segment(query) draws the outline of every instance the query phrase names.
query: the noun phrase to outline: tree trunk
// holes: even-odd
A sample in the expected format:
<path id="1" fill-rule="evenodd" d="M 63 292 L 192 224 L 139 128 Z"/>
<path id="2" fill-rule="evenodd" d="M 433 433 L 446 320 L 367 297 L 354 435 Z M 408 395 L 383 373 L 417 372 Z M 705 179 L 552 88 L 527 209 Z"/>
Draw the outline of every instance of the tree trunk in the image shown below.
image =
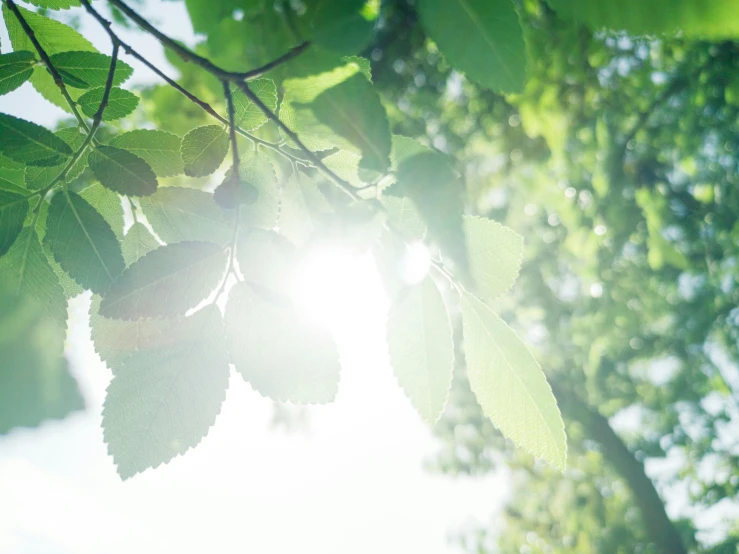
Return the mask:
<path id="1" fill-rule="evenodd" d="M 582 400 L 575 394 L 552 384 L 553 391 L 563 414 L 582 424 L 589 439 L 598 442 L 601 446 L 604 458 L 627 484 L 641 512 L 649 538 L 662 554 L 687 554 L 679 533 L 667 514 L 663 503 L 650 478 L 646 475 L 643 464 L 637 460 L 611 426 L 608 420 L 595 409 Z"/>

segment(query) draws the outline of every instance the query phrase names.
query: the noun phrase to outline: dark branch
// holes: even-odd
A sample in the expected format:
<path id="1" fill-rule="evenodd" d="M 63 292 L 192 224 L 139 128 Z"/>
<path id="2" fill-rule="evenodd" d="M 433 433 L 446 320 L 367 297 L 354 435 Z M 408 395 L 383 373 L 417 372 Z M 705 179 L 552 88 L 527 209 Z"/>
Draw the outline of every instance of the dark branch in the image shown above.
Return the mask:
<path id="1" fill-rule="evenodd" d="M 163 45 L 172 50 L 185 61 L 195 64 L 222 80 L 237 81 L 250 80 L 258 77 L 270 70 L 292 59 L 300 54 L 309 46 L 309 42 L 304 42 L 277 59 L 261 67 L 245 72 L 235 72 L 227 71 L 217 66 L 207 59 L 198 55 L 161 32 L 133 9 L 121 0 L 108 0 L 140 27 L 156 38 Z"/>
<path id="2" fill-rule="evenodd" d="M 230 88 L 230 83 L 227 81 L 223 81 L 224 94 L 226 101 L 228 113 L 229 127 L 229 131 L 233 161 L 232 173 L 231 178 L 234 183 L 238 185 L 239 179 L 239 163 L 240 163 L 237 144 L 235 126 L 235 113 L 232 95 Z"/>
<path id="3" fill-rule="evenodd" d="M 33 30 L 23 16 L 13 0 L 5 0 L 8 6 L 18 20 L 24 32 L 33 45 L 42 61 L 51 75 L 56 85 L 78 121 L 83 128 L 89 132 L 89 127 L 80 114 L 74 101 L 71 97 L 60 74 L 53 64 L 48 54 L 39 42 Z"/>

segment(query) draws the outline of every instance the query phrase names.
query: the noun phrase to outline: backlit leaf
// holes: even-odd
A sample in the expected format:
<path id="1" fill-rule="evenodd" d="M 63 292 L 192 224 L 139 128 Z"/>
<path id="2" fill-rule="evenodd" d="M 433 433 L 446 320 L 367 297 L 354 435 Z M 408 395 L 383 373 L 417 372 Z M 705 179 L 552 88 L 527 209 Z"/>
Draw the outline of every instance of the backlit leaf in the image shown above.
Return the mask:
<path id="1" fill-rule="evenodd" d="M 127 266 L 130 265 L 149 252 L 159 247 L 159 244 L 147 228 L 141 222 L 135 222 L 127 231 L 121 244 L 123 256 Z"/>
<path id="2" fill-rule="evenodd" d="M 33 71 L 33 65 L 35 62 L 35 57 L 32 52 L 24 51 L 19 51 L 6 54 L 0 54 L 0 95 L 3 95 L 16 89 L 29 79 Z"/>
<path id="3" fill-rule="evenodd" d="M 17 194 L 0 190 L 0 256 L 6 254 L 16 240 L 22 230 L 24 221 L 29 210 L 29 206 L 28 199 L 24 196 Z"/>
<path id="4" fill-rule="evenodd" d="M 115 462 L 120 476 L 126 479 L 149 468 L 154 468 L 195 447 L 209 431 L 221 409 L 228 385 L 229 367 L 225 351 L 221 318 L 217 308 L 209 307 L 173 327 L 170 332 L 182 336 L 182 341 L 171 346 L 137 351 L 123 360 L 108 389 L 103 411 L 103 424 L 104 439 Z"/>
<path id="5" fill-rule="evenodd" d="M 100 213 L 81 197 L 73 192 L 61 191 L 52 198 L 48 213 L 45 239 L 56 260 L 64 270 L 82 286 L 97 293 L 105 292 L 125 267 L 119 242 L 110 226 Z"/>
<path id="6" fill-rule="evenodd" d="M 330 334 L 314 322 L 305 320 L 289 303 L 268 300 L 244 283 L 238 283 L 230 292 L 225 317 L 227 339 L 232 361 L 240 374 L 257 392 L 272 399 L 300 403 L 326 403 L 332 401 L 337 391 L 340 367 L 338 352 Z"/>
<path id="7" fill-rule="evenodd" d="M 514 283 L 518 275 L 523 255 L 523 238 L 512 230 L 496 222 L 480 217 L 465 216 L 463 222 L 467 245 L 470 270 L 476 289 L 483 297 L 491 299 L 496 297 L 508 290 Z"/>
<path id="8" fill-rule="evenodd" d="M 127 132 L 115 137 L 110 141 L 110 145 L 127 150 L 147 162 L 158 177 L 169 177 L 183 173 L 183 164 L 180 152 L 182 139 L 174 134 L 157 130 L 142 129 Z"/>
<path id="9" fill-rule="evenodd" d="M 398 381 L 423 419 L 431 424 L 435 423 L 441 414 L 448 398 L 453 373 L 454 351 L 451 326 L 443 300 L 435 284 L 430 278 L 426 278 L 422 283 L 409 289 L 395 301 L 389 312 L 387 332 L 390 360 Z"/>
<path id="10" fill-rule="evenodd" d="M 212 243 L 191 241 L 166 245 L 150 252 L 126 269 L 103 297 L 100 312 L 102 316 L 120 319 L 131 320 L 146 317 L 170 317 L 183 314 L 203 301 L 217 286 L 225 272 L 227 253 L 219 246 Z"/>
<path id="11" fill-rule="evenodd" d="M 513 440 L 516 444 L 564 471 L 567 448 L 563 422 L 554 396 L 538 363 L 516 333 L 486 305 L 468 294 L 463 294 L 462 301 L 463 331 L 468 378 L 472 389 L 485 414 L 505 436 Z"/>
<path id="12" fill-rule="evenodd" d="M 29 190 L 40 190 L 51 184 L 63 171 L 66 166 L 66 162 L 56 165 L 43 167 L 35 166 L 27 166 L 25 170 L 25 174 L 24 178 L 26 186 Z M 86 136 L 75 127 L 69 127 L 58 130 L 54 134 L 68 144 L 73 151 L 78 150 L 82 145 Z M 80 176 L 88 164 L 89 149 L 87 149 L 67 174 L 66 182 L 71 182 Z"/>
<path id="13" fill-rule="evenodd" d="M 500 92 L 518 92 L 522 90 L 526 73 L 526 54 L 522 29 L 512 0 L 418 0 L 418 10 L 422 25 L 451 65 L 482 85 Z"/>
<path id="14" fill-rule="evenodd" d="M 112 121 L 120 119 L 132 113 L 138 105 L 139 99 L 136 95 L 124 89 L 113 87 L 109 94 L 108 103 L 103 113 L 102 121 Z M 82 112 L 89 117 L 94 117 L 99 107 L 104 95 L 104 87 L 98 87 L 90 90 L 81 96 L 77 101 Z"/>
<path id="15" fill-rule="evenodd" d="M 235 115 L 235 124 L 242 129 L 249 131 L 258 128 L 267 122 L 267 117 L 261 109 L 255 104 L 239 89 L 233 89 L 232 93 Z M 270 79 L 254 79 L 248 83 L 249 88 L 270 110 L 275 111 L 277 107 L 277 91 L 274 82 Z"/>
<path id="16" fill-rule="evenodd" d="M 217 125 L 208 125 L 193 129 L 183 137 L 181 148 L 181 154 L 184 165 L 185 174 L 192 177 L 201 177 L 209 175 L 216 171 L 225 158 L 229 148 L 229 140 L 228 135 L 223 128 Z"/>
<path id="17" fill-rule="evenodd" d="M 142 159 L 136 155 L 126 150 L 112 146 L 99 146 L 90 153 L 89 160 L 90 169 L 103 186 L 120 194 L 131 196 L 145 196 L 153 194 L 156 190 L 158 185 L 157 179 L 151 167 Z"/>
<path id="18" fill-rule="evenodd" d="M 280 232 L 296 245 L 302 245 L 312 238 L 316 231 L 325 224 L 325 215 L 331 212 L 330 205 L 319 189 L 315 182 L 301 172 L 297 172 L 290 176 L 284 186 L 280 216 Z"/>
<path id="19" fill-rule="evenodd" d="M 72 151 L 68 144 L 48 130 L 36 124 L 5 114 L 0 113 L 0 152 L 5 156 L 17 162 L 29 165 L 46 166 L 57 165 L 72 156 Z"/>
<path id="20" fill-rule="evenodd" d="M 52 63 L 67 84 L 76 88 L 84 88 L 105 87 L 111 63 L 111 57 L 97 52 L 81 51 L 68 51 L 55 54 L 50 57 Z M 114 86 L 120 85 L 132 76 L 133 68 L 121 60 L 117 60 L 113 81 Z"/>
<path id="21" fill-rule="evenodd" d="M 233 227 L 226 219 L 224 211 L 215 202 L 212 194 L 202 191 L 184 187 L 162 187 L 154 195 L 140 199 L 142 209 L 153 229 L 164 242 L 169 243 L 188 241 L 204 240 L 224 245 L 230 239 Z"/>

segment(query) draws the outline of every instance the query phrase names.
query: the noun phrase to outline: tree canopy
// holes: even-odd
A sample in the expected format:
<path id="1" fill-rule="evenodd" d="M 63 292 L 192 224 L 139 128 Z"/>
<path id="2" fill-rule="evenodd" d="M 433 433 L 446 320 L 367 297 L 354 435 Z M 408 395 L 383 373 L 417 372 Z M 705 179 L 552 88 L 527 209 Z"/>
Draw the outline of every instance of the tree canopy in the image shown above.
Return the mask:
<path id="1" fill-rule="evenodd" d="M 389 359 L 409 401 L 445 442 L 434 464 L 448 474 L 510 470 L 515 489 L 503 526 L 459 539 L 470 552 L 734 552 L 739 541 L 739 528 L 730 523 L 712 534 L 700 527 L 699 513 L 733 509 L 739 488 L 737 334 L 737 166 L 739 95 L 739 12 L 733 0 L 622 1 L 536 0 L 274 0 L 184 0 L 198 43 L 180 44 L 124 0 L 31 0 L 29 8 L 3 0 L 3 19 L 11 42 L 0 55 L 0 95 L 29 82 L 38 93 L 70 115 L 58 128 L 48 129 L 9 113 L 0 113 L 0 364 L 0 432 L 63 416 L 84 406 L 62 353 L 69 297 L 91 290 L 90 326 L 97 352 L 113 373 L 103 412 L 104 439 L 123 479 L 184 454 L 205 436 L 221 411 L 231 365 L 260 395 L 304 405 L 331 402 L 338 390 L 341 367 L 333 337 L 297 310 L 287 283 L 302 255 L 318 245 L 339 243 L 374 256 L 391 302 L 387 326 Z M 170 67 L 159 67 L 118 33 L 124 26 L 152 36 L 163 46 Z M 404 281 L 400 266 L 419 241 L 430 249 L 430 272 L 419 282 Z M 110 38 L 110 51 L 100 52 L 63 16 L 70 7 Z M 158 85 L 129 87 L 134 65 L 153 73 Z M 679 508 L 667 509 L 666 500 L 676 493 L 686 497 Z M 669 470 L 646 471 L 661 459 L 671 461 Z"/>

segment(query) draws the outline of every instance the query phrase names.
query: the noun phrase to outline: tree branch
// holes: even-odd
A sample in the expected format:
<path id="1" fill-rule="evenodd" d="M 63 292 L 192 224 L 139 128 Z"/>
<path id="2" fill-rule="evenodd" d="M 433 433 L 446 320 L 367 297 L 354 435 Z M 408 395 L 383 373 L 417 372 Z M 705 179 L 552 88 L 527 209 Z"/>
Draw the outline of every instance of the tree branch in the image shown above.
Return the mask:
<path id="1" fill-rule="evenodd" d="M 648 536 L 661 554 L 687 554 L 679 532 L 667 515 L 664 504 L 653 484 L 652 480 L 646 475 L 643 464 L 637 460 L 611 426 L 609 421 L 595 409 L 582 400 L 574 393 L 552 382 L 552 389 L 564 414 L 582 424 L 589 439 L 598 442 L 601 446 L 604 459 L 608 462 L 626 483 L 641 512 Z"/>
<path id="2" fill-rule="evenodd" d="M 156 38 L 166 47 L 172 50 L 185 61 L 195 64 L 222 80 L 239 81 L 255 79 L 270 70 L 292 59 L 300 54 L 309 46 L 309 42 L 304 42 L 290 50 L 282 56 L 258 68 L 245 72 L 233 72 L 225 70 L 215 65 L 208 59 L 198 55 L 161 32 L 129 6 L 121 0 L 110 0 L 108 1 L 119 9 L 140 27 Z"/>
<path id="3" fill-rule="evenodd" d="M 239 179 L 239 175 L 238 171 L 240 162 L 236 137 L 235 124 L 235 113 L 232 95 L 230 88 L 230 83 L 227 81 L 223 81 L 224 95 L 226 99 L 227 108 L 228 112 L 229 130 L 233 161 L 232 174 L 232 181 L 238 183 Z"/>
<path id="4" fill-rule="evenodd" d="M 54 81 L 71 110 L 81 126 L 89 133 L 89 127 L 80 114 L 74 101 L 71 97 L 61 76 L 53 64 L 48 54 L 39 42 L 33 30 L 23 16 L 13 0 L 5 0 L 8 6 L 18 20 L 24 32 L 33 45 L 42 61 L 50 73 Z"/>

